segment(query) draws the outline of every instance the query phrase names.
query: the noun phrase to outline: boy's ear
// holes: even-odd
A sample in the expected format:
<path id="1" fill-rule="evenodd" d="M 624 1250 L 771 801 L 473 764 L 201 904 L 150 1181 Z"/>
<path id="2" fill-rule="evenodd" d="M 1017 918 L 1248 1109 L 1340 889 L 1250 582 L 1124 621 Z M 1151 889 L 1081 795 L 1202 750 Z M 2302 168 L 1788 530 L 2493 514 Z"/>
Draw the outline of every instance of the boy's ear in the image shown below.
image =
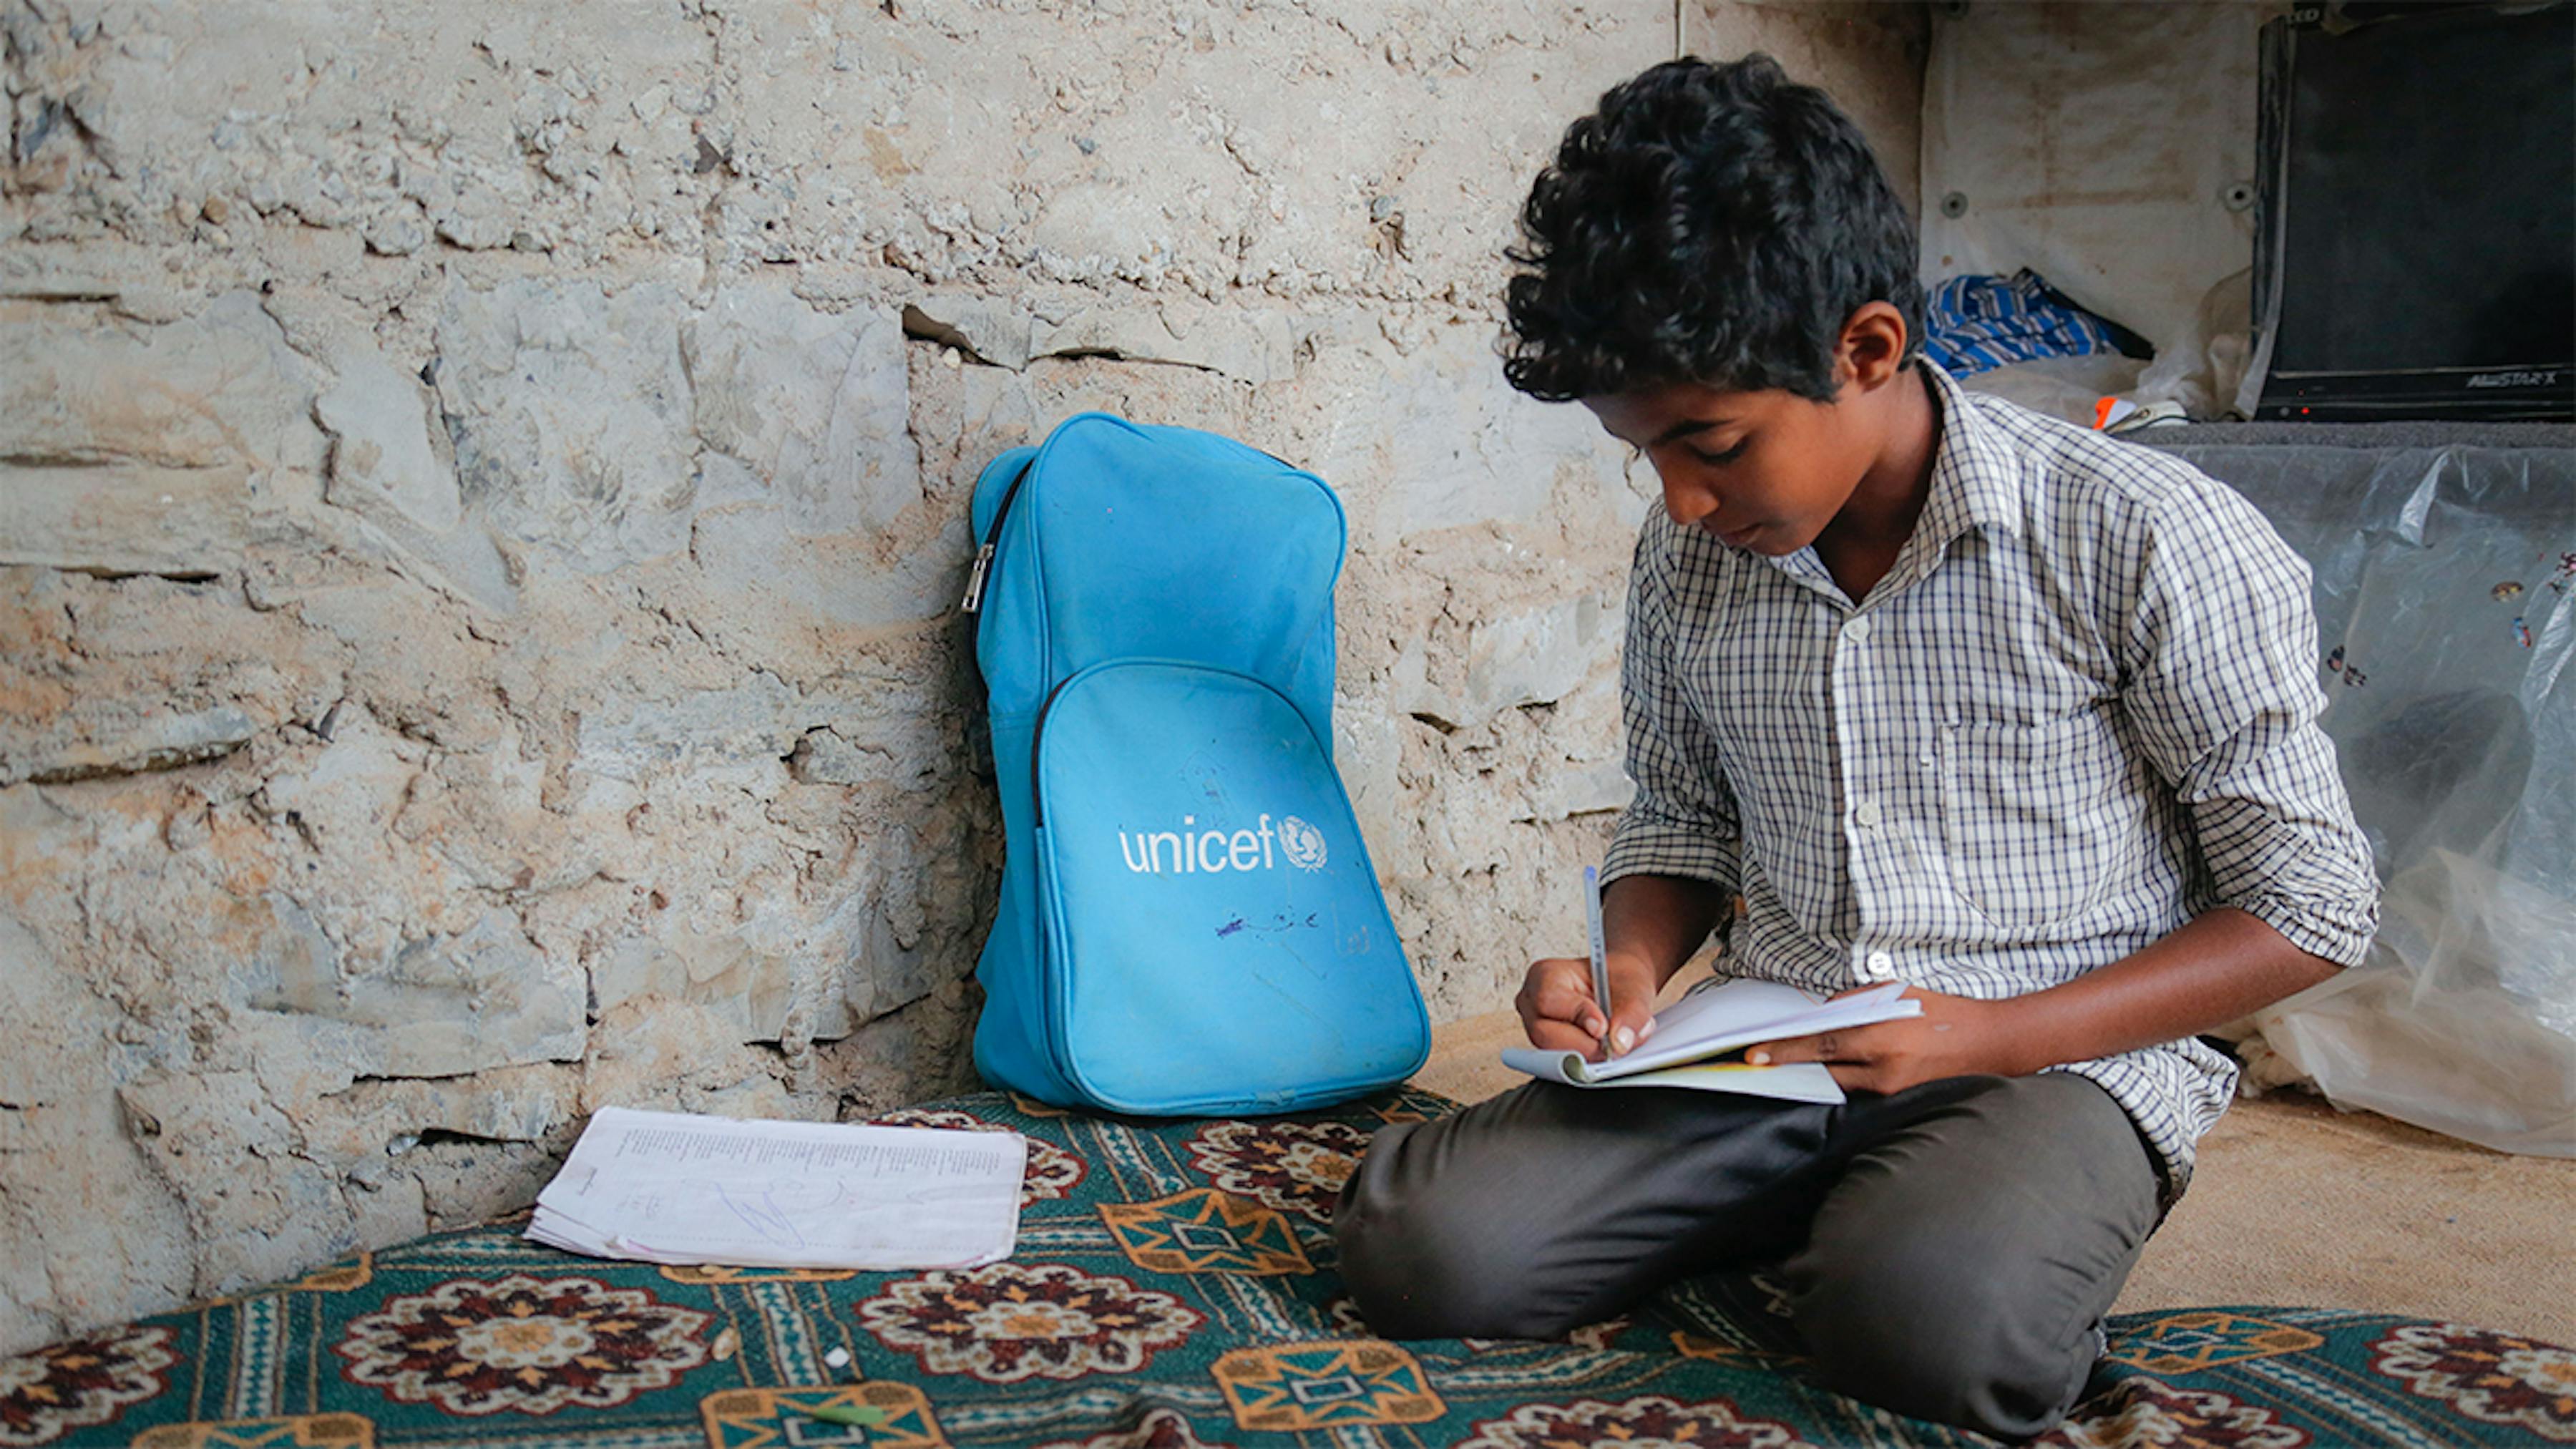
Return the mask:
<path id="1" fill-rule="evenodd" d="M 1870 301 L 1855 311 L 1846 321 L 1837 343 L 1835 363 L 1838 382 L 1867 391 L 1874 390 L 1902 373 L 1910 339 L 1902 312 L 1886 301 Z"/>

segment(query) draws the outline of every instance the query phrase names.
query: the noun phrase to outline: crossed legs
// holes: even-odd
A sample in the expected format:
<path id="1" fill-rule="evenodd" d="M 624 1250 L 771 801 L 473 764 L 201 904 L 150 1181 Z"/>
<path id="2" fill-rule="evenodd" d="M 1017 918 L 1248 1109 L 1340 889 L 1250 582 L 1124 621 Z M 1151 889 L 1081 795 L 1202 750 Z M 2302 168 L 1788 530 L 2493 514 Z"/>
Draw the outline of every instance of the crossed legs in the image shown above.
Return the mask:
<path id="1" fill-rule="evenodd" d="M 1799 1332 L 1830 1386 L 1898 1412 L 2016 1438 L 2052 1427 L 2081 1392 L 2098 1350 L 2097 1329 L 2156 1220 L 2156 1174 L 2125 1113 L 2094 1083 L 2069 1073 L 2026 1077 L 1961 1077 L 1831 1108 L 1664 1088 L 1583 1091 L 1535 1082 L 1441 1121 L 1381 1130 L 1343 1192 L 1336 1220 L 1343 1276 L 1368 1323 L 1391 1337 L 1548 1337 L 1615 1314 L 1675 1279 L 1730 1264 L 1780 1261 Z"/>

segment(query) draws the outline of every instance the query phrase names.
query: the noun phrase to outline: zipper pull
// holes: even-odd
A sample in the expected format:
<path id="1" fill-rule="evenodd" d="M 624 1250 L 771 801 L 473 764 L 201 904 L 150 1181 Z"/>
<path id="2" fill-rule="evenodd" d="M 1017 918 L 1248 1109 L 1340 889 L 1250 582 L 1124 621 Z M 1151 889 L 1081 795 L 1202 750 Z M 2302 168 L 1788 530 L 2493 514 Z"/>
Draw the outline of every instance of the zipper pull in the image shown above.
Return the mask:
<path id="1" fill-rule="evenodd" d="M 965 594 L 961 603 L 962 612 L 973 615 L 979 611 L 990 565 L 996 551 L 996 544 L 987 541 L 979 547 L 973 562 Z"/>

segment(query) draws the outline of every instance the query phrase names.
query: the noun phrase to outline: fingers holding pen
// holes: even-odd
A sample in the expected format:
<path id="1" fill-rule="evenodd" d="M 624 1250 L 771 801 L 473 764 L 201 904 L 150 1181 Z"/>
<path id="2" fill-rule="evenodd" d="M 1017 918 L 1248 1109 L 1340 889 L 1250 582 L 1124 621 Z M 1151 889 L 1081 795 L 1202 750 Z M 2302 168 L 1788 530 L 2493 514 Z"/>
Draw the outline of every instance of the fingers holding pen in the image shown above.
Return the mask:
<path id="1" fill-rule="evenodd" d="M 1610 972 L 1612 1000 L 1607 1009 L 1593 997 L 1589 961 L 1578 958 L 1547 958 L 1531 965 L 1514 1005 L 1532 1045 L 1549 1050 L 1575 1051 L 1593 1062 L 1634 1049 L 1652 1034 L 1653 990 L 1618 968 Z"/>

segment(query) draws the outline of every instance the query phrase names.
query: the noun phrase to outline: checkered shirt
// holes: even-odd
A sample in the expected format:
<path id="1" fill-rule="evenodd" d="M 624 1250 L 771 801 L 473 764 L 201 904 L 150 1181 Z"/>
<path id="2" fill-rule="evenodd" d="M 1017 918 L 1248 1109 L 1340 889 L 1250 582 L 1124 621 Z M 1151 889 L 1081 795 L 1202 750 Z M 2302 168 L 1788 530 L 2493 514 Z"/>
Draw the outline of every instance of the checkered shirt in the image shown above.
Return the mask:
<path id="1" fill-rule="evenodd" d="M 1620 818 L 1602 877 L 1649 873 L 1707 880 L 1746 899 L 1721 970 L 1830 992 L 1894 979 L 1984 1000 L 2043 989 L 2135 952 L 2215 905 L 2244 909 L 2311 954 L 2356 964 L 2376 928 L 2377 880 L 2317 715 L 2323 703 L 2308 569 L 2246 500 L 2182 462 L 1964 391 L 1928 362 L 1943 422 L 1928 497 L 1912 538 L 1858 606 L 1833 581 L 1811 548 L 1778 559 L 1737 551 L 1652 509 L 1634 556 L 1622 667 L 1628 766 L 1638 791 Z M 2195 1038 L 2061 1066 L 2098 1082 L 2129 1112 L 2160 1163 L 2168 1209 L 2188 1182 L 2196 1140 L 2226 1109 L 2237 1075 L 2232 1060 Z"/>

